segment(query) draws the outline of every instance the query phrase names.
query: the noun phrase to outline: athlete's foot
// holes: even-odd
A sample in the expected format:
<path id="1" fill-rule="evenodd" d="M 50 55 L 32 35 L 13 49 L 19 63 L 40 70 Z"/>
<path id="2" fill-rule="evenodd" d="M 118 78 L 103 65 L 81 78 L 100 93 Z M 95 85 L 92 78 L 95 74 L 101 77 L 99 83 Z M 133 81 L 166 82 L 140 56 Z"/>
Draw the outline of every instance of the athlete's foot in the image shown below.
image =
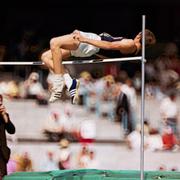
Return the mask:
<path id="1" fill-rule="evenodd" d="M 58 98 L 59 100 L 62 95 L 62 92 L 57 89 L 53 89 L 51 95 L 49 99 L 49 102 L 52 103 L 58 100 Z"/>
<path id="2" fill-rule="evenodd" d="M 59 81 L 59 83 L 55 84 L 51 91 L 51 96 L 50 94 L 49 102 L 52 103 L 56 101 L 61 98 L 63 89 L 64 87 L 64 81 Z"/>
<path id="3" fill-rule="evenodd" d="M 71 103 L 74 104 L 78 104 L 79 100 L 78 89 L 79 91 L 80 81 L 76 79 L 73 79 L 72 85 L 71 86 L 69 90 L 71 98 Z"/>

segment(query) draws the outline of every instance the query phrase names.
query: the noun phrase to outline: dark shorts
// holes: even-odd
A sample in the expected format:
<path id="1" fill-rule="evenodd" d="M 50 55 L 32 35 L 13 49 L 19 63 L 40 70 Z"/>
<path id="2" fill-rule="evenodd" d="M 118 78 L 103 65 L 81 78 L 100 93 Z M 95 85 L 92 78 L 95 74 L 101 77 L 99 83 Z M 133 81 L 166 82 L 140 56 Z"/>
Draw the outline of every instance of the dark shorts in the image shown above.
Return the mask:
<path id="1" fill-rule="evenodd" d="M 119 41 L 120 41 L 124 38 L 122 37 L 114 37 L 109 34 L 105 32 L 104 32 L 99 35 L 101 38 L 101 40 L 110 42 Z"/>

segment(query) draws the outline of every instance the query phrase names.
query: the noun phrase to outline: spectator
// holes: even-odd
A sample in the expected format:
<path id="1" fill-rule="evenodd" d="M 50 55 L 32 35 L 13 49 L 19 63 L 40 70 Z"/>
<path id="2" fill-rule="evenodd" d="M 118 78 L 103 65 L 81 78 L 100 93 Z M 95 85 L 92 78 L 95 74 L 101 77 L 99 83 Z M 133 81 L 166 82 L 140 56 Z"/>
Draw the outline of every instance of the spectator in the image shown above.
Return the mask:
<path id="1" fill-rule="evenodd" d="M 169 126 L 165 126 L 167 127 L 164 127 L 162 135 L 163 149 L 166 150 L 172 150 L 175 146 L 177 144 L 177 140 L 175 134 L 173 132 L 171 127 Z"/>
<path id="2" fill-rule="evenodd" d="M 121 91 L 127 96 L 129 104 L 129 117 L 130 121 L 129 119 L 130 127 L 131 128 L 130 131 L 131 131 L 135 129 L 136 121 L 136 111 L 137 101 L 137 97 L 136 92 L 134 86 L 133 88 L 132 80 L 128 78 L 125 82 L 126 83 L 121 86 Z"/>
<path id="3" fill-rule="evenodd" d="M 8 162 L 7 167 L 7 171 L 8 175 L 17 171 L 17 163 L 18 163 L 14 156 L 15 155 L 11 156 Z"/>
<path id="4" fill-rule="evenodd" d="M 32 162 L 32 161 L 29 156 L 28 152 L 24 152 L 22 156 L 20 156 L 20 171 L 28 172 L 33 171 Z"/>
<path id="5" fill-rule="evenodd" d="M 81 85 L 79 89 L 80 103 L 78 104 L 84 105 L 87 109 L 88 107 L 88 100 L 87 102 L 88 97 L 90 94 L 93 88 L 92 78 L 91 74 L 87 71 L 84 71 L 80 73 L 80 83 Z"/>
<path id="6" fill-rule="evenodd" d="M 92 150 L 90 150 L 89 155 L 89 161 L 87 165 L 87 168 L 92 169 L 98 169 L 99 167 L 99 162 L 96 157 L 95 154 L 96 153 Z"/>
<path id="7" fill-rule="evenodd" d="M 78 160 L 77 158 L 78 162 L 78 167 L 81 168 L 87 168 L 89 161 L 89 150 L 87 146 L 83 145 L 78 155 Z"/>
<path id="8" fill-rule="evenodd" d="M 0 179 L 4 178 L 2 177 L 6 175 L 7 175 L 7 164 L 9 160 L 10 156 L 10 152 L 11 152 L 7 145 L 6 135 L 6 131 L 10 134 L 14 134 L 15 132 L 15 127 L 11 121 L 9 115 L 6 110 L 3 104 L 3 98 L 1 94 L 0 96 Z"/>
<path id="9" fill-rule="evenodd" d="M 140 124 L 137 124 L 136 129 L 134 130 L 129 134 L 128 135 L 126 139 L 127 145 L 129 149 L 134 150 L 138 150 L 140 149 L 141 137 L 141 129 Z M 148 127 L 145 122 L 144 127 L 144 136 L 145 134 L 144 141 L 144 147 L 146 150 L 148 146 L 148 142 L 147 138 L 149 134 L 149 133 Z"/>
<path id="10" fill-rule="evenodd" d="M 93 102 L 97 116 L 100 117 L 104 115 L 105 116 L 109 119 L 109 120 L 114 121 L 115 115 L 114 111 L 115 107 L 115 103 L 114 102 L 115 98 L 114 93 L 115 81 L 113 76 L 111 75 L 107 75 L 102 78 L 98 80 L 94 83 L 94 87 L 95 91 L 93 92 L 91 92 L 89 99 L 89 104 Z"/>
<path id="11" fill-rule="evenodd" d="M 160 110 L 161 116 L 163 120 L 163 123 L 166 127 L 166 125 L 171 127 L 176 136 L 178 136 L 177 126 L 178 118 L 178 114 L 179 114 L 176 100 L 176 96 L 174 92 L 170 92 L 167 98 L 166 96 L 161 102 L 160 106 Z"/>
<path id="12" fill-rule="evenodd" d="M 21 156 L 19 153 L 15 154 L 14 153 L 12 160 L 15 162 L 13 164 L 15 165 L 14 169 L 15 168 L 14 170 L 17 172 L 21 171 L 22 162 L 21 161 Z M 11 168 L 10 171 L 11 173 Z M 11 163 L 11 161 L 9 162 Z M 10 164 L 10 165 L 11 165 L 12 164 Z"/>
<path id="13" fill-rule="evenodd" d="M 4 80 L 3 80 L 1 81 L 0 82 L 0 94 L 8 96 L 8 92 L 7 94 L 8 90 L 8 82 Z"/>
<path id="14" fill-rule="evenodd" d="M 58 166 L 57 162 L 54 160 L 54 154 L 52 150 L 47 151 L 47 155 L 46 153 L 47 156 L 44 162 L 42 162 L 40 170 L 43 171 L 47 171 L 58 170 L 59 169 Z"/>
<path id="15" fill-rule="evenodd" d="M 64 130 L 64 124 L 63 120 L 58 112 L 51 112 L 50 116 L 45 123 L 43 131 L 44 134 L 47 135 L 50 141 L 59 141 L 60 138 L 62 138 Z"/>
<path id="16" fill-rule="evenodd" d="M 26 98 L 33 99 L 38 99 L 40 97 L 45 97 L 46 95 L 45 91 L 42 85 L 39 80 L 39 74 L 35 72 L 32 72 L 29 76 L 27 80 L 25 81 L 23 85 L 24 87 L 24 95 L 22 95 Z"/>
<path id="17" fill-rule="evenodd" d="M 150 128 L 149 131 L 149 136 L 147 138 L 148 146 L 147 148 L 148 150 L 153 152 L 154 151 L 162 150 L 163 148 L 163 144 L 161 134 L 159 134 L 158 130 L 154 128 Z"/>
<path id="18" fill-rule="evenodd" d="M 59 168 L 59 169 L 63 170 L 66 169 L 70 169 L 71 167 L 71 155 L 69 147 L 69 141 L 66 139 L 62 139 L 59 144 L 60 146 L 60 156 L 58 164 Z"/>
<path id="19" fill-rule="evenodd" d="M 85 143 L 90 143 L 94 142 L 94 141 L 96 137 L 96 125 L 95 121 L 90 119 L 85 119 L 87 120 L 83 120 L 81 123 L 80 128 L 80 142 Z"/>
<path id="20" fill-rule="evenodd" d="M 19 89 L 18 85 L 16 81 L 13 80 L 9 82 L 8 83 L 7 87 L 8 85 L 7 89 L 8 87 L 7 95 L 11 98 L 19 98 Z"/>
<path id="21" fill-rule="evenodd" d="M 121 91 L 121 86 L 119 85 L 116 86 L 117 91 L 117 95 L 116 110 L 115 108 L 116 113 L 116 117 L 117 121 L 119 121 L 123 127 L 124 132 L 122 132 L 126 135 L 128 134 L 132 131 L 132 127 L 130 122 L 128 121 L 130 120 L 129 115 L 129 102 L 126 94 Z"/>

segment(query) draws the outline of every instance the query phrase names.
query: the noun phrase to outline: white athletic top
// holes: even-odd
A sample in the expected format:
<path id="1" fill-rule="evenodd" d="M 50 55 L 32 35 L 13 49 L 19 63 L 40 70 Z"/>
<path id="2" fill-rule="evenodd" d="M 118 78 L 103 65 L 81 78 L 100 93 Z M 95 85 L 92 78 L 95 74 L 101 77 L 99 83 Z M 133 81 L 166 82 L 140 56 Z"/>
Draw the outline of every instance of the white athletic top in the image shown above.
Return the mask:
<path id="1" fill-rule="evenodd" d="M 77 57 L 89 57 L 97 53 L 98 51 L 99 53 L 100 48 L 94 46 L 86 43 L 80 43 L 80 44 L 78 48 L 79 49 L 73 50 L 71 51 L 71 55 Z M 84 32 L 80 31 L 80 33 L 81 35 L 90 39 L 99 40 L 101 40 L 101 37 L 99 35 L 92 33 Z"/>

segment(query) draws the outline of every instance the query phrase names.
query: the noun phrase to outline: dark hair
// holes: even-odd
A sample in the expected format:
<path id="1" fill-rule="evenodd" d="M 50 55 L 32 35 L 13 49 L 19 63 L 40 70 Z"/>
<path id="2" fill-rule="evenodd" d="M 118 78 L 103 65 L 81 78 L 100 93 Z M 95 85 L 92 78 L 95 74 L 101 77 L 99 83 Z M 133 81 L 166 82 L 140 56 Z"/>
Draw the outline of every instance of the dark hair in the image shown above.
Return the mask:
<path id="1" fill-rule="evenodd" d="M 153 32 L 148 29 L 145 29 L 145 46 L 148 47 L 156 43 L 156 38 Z M 142 36 L 141 37 L 141 44 L 142 42 Z M 142 35 L 142 33 L 140 34 Z"/>

